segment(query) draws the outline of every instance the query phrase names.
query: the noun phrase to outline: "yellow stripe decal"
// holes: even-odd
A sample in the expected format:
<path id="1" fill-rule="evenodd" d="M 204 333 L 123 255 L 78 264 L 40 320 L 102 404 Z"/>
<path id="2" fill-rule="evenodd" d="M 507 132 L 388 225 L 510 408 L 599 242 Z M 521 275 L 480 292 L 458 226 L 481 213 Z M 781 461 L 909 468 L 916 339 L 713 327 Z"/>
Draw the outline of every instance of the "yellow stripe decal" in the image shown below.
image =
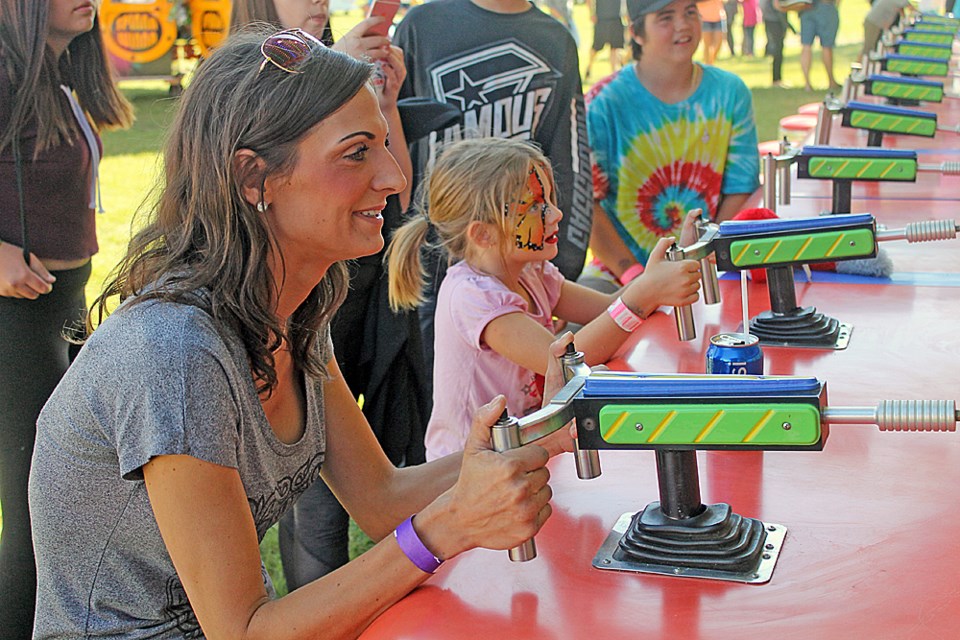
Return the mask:
<path id="1" fill-rule="evenodd" d="M 722 418 L 725 412 L 720 409 L 713 417 L 704 428 L 697 436 L 694 440 L 694 443 L 700 443 L 714 428 Z"/>
<path id="2" fill-rule="evenodd" d="M 848 160 L 847 160 L 843 162 L 843 164 L 835 171 L 834 175 L 840 175 L 842 172 L 848 165 L 850 161 Z"/>
<path id="3" fill-rule="evenodd" d="M 840 233 L 837 239 L 825 253 L 827 257 L 831 256 L 836 249 L 839 245 L 845 236 L 845 233 Z"/>
<path id="4" fill-rule="evenodd" d="M 765 257 L 764 255 L 763 261 L 764 263 L 768 262 L 780 246 L 782 244 L 782 240 L 777 240 L 771 249 Z"/>
<path id="5" fill-rule="evenodd" d="M 798 260 L 807 248 L 811 243 L 813 239 L 813 236 L 809 236 L 805 241 L 798 251 L 796 253 L 793 260 Z"/>
<path id="6" fill-rule="evenodd" d="M 738 264 L 745 254 L 746 254 L 750 247 L 750 242 L 746 242 L 742 250 L 734 259 L 734 264 Z"/>
<path id="7" fill-rule="evenodd" d="M 879 178 L 883 178 L 894 168 L 895 164 L 894 162 L 890 162 L 885 170 L 881 172 Z"/>
<path id="8" fill-rule="evenodd" d="M 679 413 L 675 410 L 671 410 L 665 417 L 664 419 L 657 427 L 647 440 L 648 444 L 654 442 Z"/>
<path id="9" fill-rule="evenodd" d="M 622 412 L 606 432 L 602 434 L 603 439 L 609 443 L 611 436 L 613 436 L 626 419 L 628 412 Z"/>
<path id="10" fill-rule="evenodd" d="M 753 440 L 774 414 L 774 410 L 768 410 L 761 419 L 750 431 L 742 441 L 742 442 L 747 443 Z"/>
<path id="11" fill-rule="evenodd" d="M 856 178 L 860 178 L 872 165 L 875 161 L 867 161 L 860 171 L 856 173 Z"/>

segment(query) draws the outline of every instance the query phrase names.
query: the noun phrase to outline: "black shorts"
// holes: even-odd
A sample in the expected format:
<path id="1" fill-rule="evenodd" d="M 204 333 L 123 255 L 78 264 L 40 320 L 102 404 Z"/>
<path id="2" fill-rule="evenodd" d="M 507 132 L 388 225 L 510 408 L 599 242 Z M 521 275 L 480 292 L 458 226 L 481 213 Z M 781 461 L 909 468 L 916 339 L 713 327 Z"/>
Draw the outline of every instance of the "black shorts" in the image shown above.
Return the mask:
<path id="1" fill-rule="evenodd" d="M 595 51 L 599 51 L 609 44 L 612 48 L 619 49 L 624 47 L 624 26 L 622 22 L 618 17 L 613 19 L 598 19 L 594 26 L 594 33 L 592 49 Z"/>

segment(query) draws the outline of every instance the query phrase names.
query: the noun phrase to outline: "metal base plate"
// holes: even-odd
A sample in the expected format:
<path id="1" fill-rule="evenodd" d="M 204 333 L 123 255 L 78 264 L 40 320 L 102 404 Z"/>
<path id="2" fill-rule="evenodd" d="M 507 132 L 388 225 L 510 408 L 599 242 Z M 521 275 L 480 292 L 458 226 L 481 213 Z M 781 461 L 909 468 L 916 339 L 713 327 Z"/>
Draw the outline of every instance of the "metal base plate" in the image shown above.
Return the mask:
<path id="1" fill-rule="evenodd" d="M 629 511 L 621 516 L 597 553 L 592 563 L 596 569 L 657 574 L 678 577 L 692 577 L 753 584 L 761 584 L 770 581 L 788 529 L 782 525 L 771 523 L 762 523 L 766 530 L 765 551 L 759 567 L 752 573 L 736 573 L 717 570 L 650 564 L 627 560 L 620 560 L 614 557 L 621 539 L 630 526 L 634 513 Z"/>
<path id="2" fill-rule="evenodd" d="M 846 349 L 849 343 L 853 329 L 853 325 L 848 323 L 840 322 L 838 335 L 834 345 L 814 345 L 788 341 L 779 341 L 760 338 L 760 346 L 784 347 L 829 350 L 841 350 Z"/>

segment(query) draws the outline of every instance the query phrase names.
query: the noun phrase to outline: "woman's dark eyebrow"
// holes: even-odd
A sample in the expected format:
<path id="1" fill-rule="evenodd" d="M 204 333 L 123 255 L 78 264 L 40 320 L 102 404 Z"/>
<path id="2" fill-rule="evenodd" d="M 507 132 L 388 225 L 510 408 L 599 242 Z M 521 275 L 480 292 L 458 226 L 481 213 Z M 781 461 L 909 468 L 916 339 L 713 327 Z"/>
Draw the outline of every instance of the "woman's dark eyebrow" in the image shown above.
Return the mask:
<path id="1" fill-rule="evenodd" d="M 338 142 L 339 143 L 346 141 L 353 137 L 360 136 L 364 137 L 370 140 L 372 140 L 376 138 L 375 134 L 367 131 L 357 131 L 349 134 L 340 139 Z"/>

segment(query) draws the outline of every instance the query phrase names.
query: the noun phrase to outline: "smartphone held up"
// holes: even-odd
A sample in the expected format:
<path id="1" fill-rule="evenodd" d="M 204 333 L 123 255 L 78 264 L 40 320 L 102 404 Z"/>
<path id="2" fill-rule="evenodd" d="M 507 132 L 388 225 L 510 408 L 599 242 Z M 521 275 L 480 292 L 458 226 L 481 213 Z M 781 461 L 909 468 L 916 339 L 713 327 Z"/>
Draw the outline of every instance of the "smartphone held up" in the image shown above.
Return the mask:
<path id="1" fill-rule="evenodd" d="M 367 34 L 374 34 L 384 36 L 388 36 L 390 28 L 401 5 L 400 0 L 372 0 L 369 6 L 368 17 L 373 17 L 377 16 L 385 18 L 384 20 L 368 30 Z"/>

